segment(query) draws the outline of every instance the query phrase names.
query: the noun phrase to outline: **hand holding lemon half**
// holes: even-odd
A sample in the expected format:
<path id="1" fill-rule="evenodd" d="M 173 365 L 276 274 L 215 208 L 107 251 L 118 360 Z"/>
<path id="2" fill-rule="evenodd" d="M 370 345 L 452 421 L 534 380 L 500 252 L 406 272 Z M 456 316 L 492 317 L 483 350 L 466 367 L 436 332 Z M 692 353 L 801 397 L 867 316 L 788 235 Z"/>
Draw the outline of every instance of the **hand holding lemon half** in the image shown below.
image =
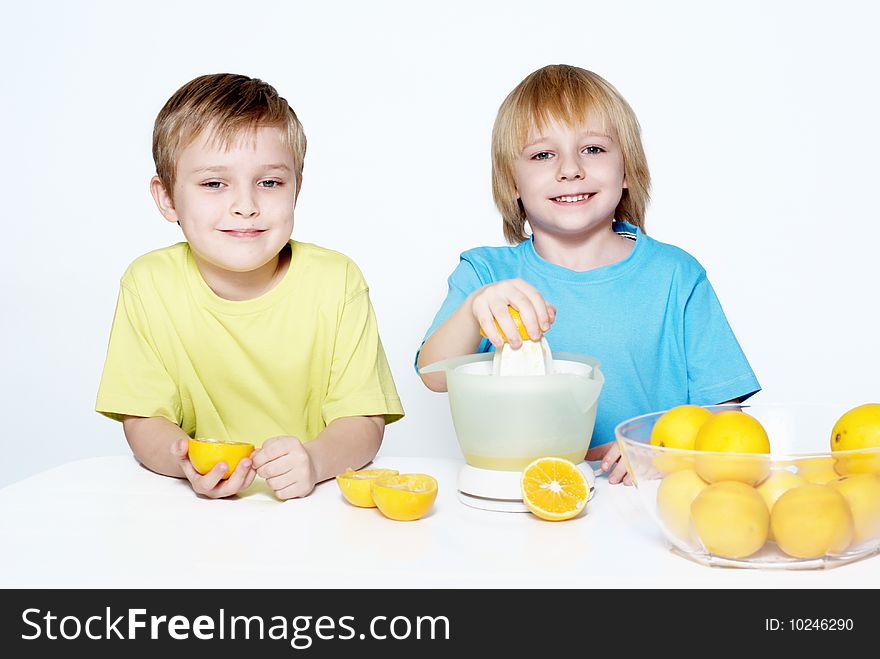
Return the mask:
<path id="1" fill-rule="evenodd" d="M 188 443 L 188 457 L 194 468 L 202 475 L 207 474 L 220 462 L 225 462 L 228 468 L 222 479 L 228 479 L 242 459 L 251 455 L 255 448 L 254 444 L 245 442 L 225 441 L 213 439 L 197 439 L 189 438 Z"/>

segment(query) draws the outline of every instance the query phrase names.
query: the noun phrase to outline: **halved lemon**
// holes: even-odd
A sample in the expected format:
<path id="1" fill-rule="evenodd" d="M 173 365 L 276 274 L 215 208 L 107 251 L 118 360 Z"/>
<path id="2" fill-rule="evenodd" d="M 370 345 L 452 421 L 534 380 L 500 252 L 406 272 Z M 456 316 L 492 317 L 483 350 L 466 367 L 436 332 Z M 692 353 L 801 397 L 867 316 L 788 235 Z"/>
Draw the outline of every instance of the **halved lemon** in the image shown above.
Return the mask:
<path id="1" fill-rule="evenodd" d="M 336 477 L 336 481 L 343 496 L 350 503 L 356 506 L 366 508 L 377 507 L 371 495 L 371 482 L 380 477 L 390 475 L 397 475 L 399 471 L 391 469 L 373 469 L 353 470 L 347 467 L 346 471 Z"/>
<path id="2" fill-rule="evenodd" d="M 411 521 L 423 517 L 432 507 L 437 495 L 438 487 L 437 481 L 432 476 L 424 474 L 395 474 L 383 476 L 371 481 L 371 495 L 373 500 L 381 513 L 389 518 L 400 521 Z"/>
<path id="3" fill-rule="evenodd" d="M 524 468 L 521 478 L 521 486 L 523 501 L 532 513 L 545 520 L 558 521 L 573 518 L 583 510 L 589 498 L 589 485 L 585 476 L 572 461 L 556 457 L 544 457 L 535 460 Z"/>
<path id="4" fill-rule="evenodd" d="M 195 469 L 201 474 L 207 474 L 217 463 L 224 462 L 228 465 L 228 469 L 222 479 L 229 478 L 241 459 L 249 456 L 254 450 L 254 444 L 250 443 L 201 438 L 197 439 L 190 438 L 188 442 L 188 456 Z"/>
<path id="5" fill-rule="evenodd" d="M 508 310 L 518 330 L 523 341 L 530 341 L 531 339 L 525 326 L 517 309 L 509 305 L 508 306 Z M 509 342 L 497 321 L 498 320 L 494 320 L 496 328 L 501 335 L 505 343 Z M 484 337 L 488 338 L 481 328 L 479 333 Z"/>

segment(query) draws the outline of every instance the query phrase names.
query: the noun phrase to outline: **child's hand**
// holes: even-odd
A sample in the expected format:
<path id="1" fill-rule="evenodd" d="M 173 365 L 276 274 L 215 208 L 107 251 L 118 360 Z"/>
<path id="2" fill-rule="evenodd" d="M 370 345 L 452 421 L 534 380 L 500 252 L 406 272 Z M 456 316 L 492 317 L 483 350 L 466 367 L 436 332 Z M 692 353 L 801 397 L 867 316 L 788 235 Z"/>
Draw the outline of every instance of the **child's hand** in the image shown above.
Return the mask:
<path id="1" fill-rule="evenodd" d="M 632 485 L 632 481 L 630 476 L 627 472 L 625 464 L 622 460 L 617 442 L 611 442 L 607 444 L 599 446 L 589 450 L 586 456 L 586 460 L 594 460 L 601 459 L 601 470 L 604 472 L 611 470 L 608 476 L 608 483 L 615 484 L 622 482 L 626 485 Z"/>
<path id="2" fill-rule="evenodd" d="M 530 338 L 539 341 L 543 333 L 549 330 L 556 317 L 556 309 L 546 301 L 534 287 L 522 279 L 509 279 L 484 286 L 473 299 L 471 309 L 484 334 L 497 349 L 501 348 L 504 341 L 495 324 L 496 319 L 512 348 L 518 349 L 522 343 L 520 333 L 508 310 L 508 305 L 517 309 Z"/>
<path id="3" fill-rule="evenodd" d="M 196 493 L 211 498 L 221 498 L 234 495 L 251 485 L 257 473 L 253 467 L 251 458 L 243 458 L 228 479 L 222 479 L 229 466 L 224 462 L 218 463 L 208 473 L 203 475 L 196 471 L 188 457 L 188 443 L 186 439 L 174 441 L 171 445 L 171 452 L 178 461 L 183 472 Z"/>
<path id="4" fill-rule="evenodd" d="M 279 499 L 287 499 L 306 496 L 313 490 L 317 480 L 315 468 L 310 456 L 300 441 L 294 436 L 280 436 L 268 439 L 251 456 L 257 474 L 264 478 Z"/>

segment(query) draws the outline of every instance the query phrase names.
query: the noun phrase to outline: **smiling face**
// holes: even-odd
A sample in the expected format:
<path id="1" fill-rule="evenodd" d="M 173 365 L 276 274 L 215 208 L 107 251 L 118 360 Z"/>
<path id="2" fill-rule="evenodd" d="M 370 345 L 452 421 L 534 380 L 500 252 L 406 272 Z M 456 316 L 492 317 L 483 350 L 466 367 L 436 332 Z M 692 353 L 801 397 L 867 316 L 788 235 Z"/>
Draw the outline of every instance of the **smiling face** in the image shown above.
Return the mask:
<path id="1" fill-rule="evenodd" d="M 217 273 L 255 273 L 262 270 L 274 271 L 281 251 L 290 238 L 293 228 L 296 187 L 294 156 L 282 141 L 282 128 L 258 127 L 252 132 L 244 133 L 226 149 L 212 140 L 212 131 L 206 130 L 181 152 L 177 162 L 173 198 L 167 194 L 157 177 L 152 181 L 152 191 L 162 214 L 169 221 L 179 223 L 201 270 Z"/>
<path id="2" fill-rule="evenodd" d="M 533 130 L 526 145 L 514 163 L 514 175 L 517 193 L 533 231 L 537 234 L 542 232 L 572 238 L 586 235 L 599 228 L 608 229 L 626 186 L 623 156 L 619 145 L 612 134 L 599 122 L 590 120 L 579 126 L 569 126 L 552 120 L 539 130 Z"/>

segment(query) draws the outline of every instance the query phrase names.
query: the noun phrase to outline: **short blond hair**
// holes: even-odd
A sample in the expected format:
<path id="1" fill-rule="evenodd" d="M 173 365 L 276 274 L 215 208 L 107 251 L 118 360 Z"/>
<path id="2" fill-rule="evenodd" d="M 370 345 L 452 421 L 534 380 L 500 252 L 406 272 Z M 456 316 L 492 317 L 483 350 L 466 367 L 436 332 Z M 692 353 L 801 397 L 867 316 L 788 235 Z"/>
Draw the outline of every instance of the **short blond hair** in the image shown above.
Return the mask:
<path id="1" fill-rule="evenodd" d="M 261 80 L 237 74 L 222 73 L 200 76 L 185 84 L 170 97 L 157 116 L 154 126 L 152 148 L 157 175 L 168 194 L 172 196 L 176 175 L 177 162 L 181 152 L 206 130 L 211 130 L 213 140 L 220 144 L 221 148 L 227 148 L 244 133 L 253 132 L 259 127 L 277 127 L 282 129 L 282 140 L 294 157 L 297 193 L 300 189 L 307 143 L 303 128 L 296 115 L 285 99 L 278 94 L 274 87 Z"/>
<path id="2" fill-rule="evenodd" d="M 615 211 L 615 219 L 629 222 L 644 231 L 644 215 L 649 197 L 650 175 L 640 136 L 640 127 L 632 108 L 612 85 L 595 73 L 570 65 L 550 65 L 534 71 L 515 87 L 499 108 L 492 134 L 492 185 L 494 201 L 502 216 L 504 235 L 509 244 L 517 244 L 527 239 L 525 210 L 517 197 L 513 163 L 520 155 L 533 129 L 542 130 L 549 122 L 554 121 L 570 126 L 580 126 L 591 114 L 602 119 L 606 129 L 611 128 L 621 147 L 627 186 Z"/>

